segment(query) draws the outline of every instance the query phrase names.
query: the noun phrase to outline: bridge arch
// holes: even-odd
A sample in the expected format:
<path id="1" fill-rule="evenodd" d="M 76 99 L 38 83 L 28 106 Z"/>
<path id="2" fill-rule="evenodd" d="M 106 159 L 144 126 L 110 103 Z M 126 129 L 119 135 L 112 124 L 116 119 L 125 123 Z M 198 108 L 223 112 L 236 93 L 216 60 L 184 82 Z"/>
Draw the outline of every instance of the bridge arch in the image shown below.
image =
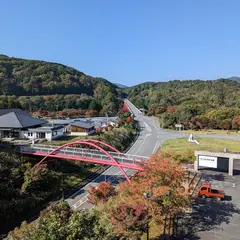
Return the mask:
<path id="1" fill-rule="evenodd" d="M 79 140 L 77 141 L 68 143 L 58 147 L 46 155 L 41 161 L 37 163 L 37 166 L 41 165 L 47 158 L 52 156 L 57 152 L 60 150 L 70 146 L 79 145 L 83 145 L 87 146 L 92 147 L 100 151 L 108 157 L 113 163 L 114 161 L 116 165 L 124 175 L 128 182 L 132 182 L 131 181 L 126 173 L 119 163 L 114 157 L 110 155 L 110 153 L 105 150 L 101 147 L 96 144 L 100 144 L 109 148 L 120 154 L 122 153 L 113 147 L 107 144 L 97 140 L 91 141 L 93 140 Z"/>

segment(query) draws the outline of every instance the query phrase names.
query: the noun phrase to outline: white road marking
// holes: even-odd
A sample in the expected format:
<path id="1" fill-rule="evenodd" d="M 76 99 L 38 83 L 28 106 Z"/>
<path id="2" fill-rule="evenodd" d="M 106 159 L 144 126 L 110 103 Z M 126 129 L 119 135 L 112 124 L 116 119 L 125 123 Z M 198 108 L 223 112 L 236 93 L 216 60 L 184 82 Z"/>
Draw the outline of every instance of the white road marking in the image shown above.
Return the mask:
<path id="1" fill-rule="evenodd" d="M 144 123 L 145 127 L 148 132 L 152 132 L 152 130 L 150 126 L 144 121 Z"/>
<path id="2" fill-rule="evenodd" d="M 138 150 L 137 150 L 135 154 L 137 154 L 144 144 L 147 137 L 151 136 L 153 134 L 146 134 L 142 143 Z"/>
<path id="3" fill-rule="evenodd" d="M 154 148 L 153 152 L 154 154 L 157 150 L 157 148 L 158 150 L 161 144 L 161 142 L 157 141 Z"/>

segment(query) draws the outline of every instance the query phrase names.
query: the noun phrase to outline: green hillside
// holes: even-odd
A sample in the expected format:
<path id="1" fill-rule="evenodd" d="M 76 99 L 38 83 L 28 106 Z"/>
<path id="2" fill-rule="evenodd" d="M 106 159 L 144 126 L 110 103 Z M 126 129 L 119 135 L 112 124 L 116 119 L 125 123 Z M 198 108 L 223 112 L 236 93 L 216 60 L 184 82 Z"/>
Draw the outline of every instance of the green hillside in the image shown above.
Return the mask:
<path id="1" fill-rule="evenodd" d="M 240 83 L 230 80 L 224 79 L 220 79 L 215 81 L 206 81 L 196 80 L 161 82 L 155 83 L 151 82 L 124 89 L 124 90 L 128 95 L 128 97 L 136 106 L 148 109 L 148 114 L 159 116 L 162 127 L 169 128 L 173 128 L 176 123 L 180 122 L 184 124 L 186 128 L 191 129 L 208 128 L 231 129 L 236 129 L 240 128 L 240 121 L 236 117 L 240 115 Z"/>
<path id="2" fill-rule="evenodd" d="M 71 94 L 65 102 L 66 97 L 61 97 L 62 101 L 59 102 L 57 109 L 61 110 L 65 108 L 80 108 L 85 109 L 92 108 L 96 105 L 98 109 L 103 108 L 106 112 L 115 113 L 119 107 L 119 102 L 117 99 L 118 94 L 116 90 L 117 86 L 102 78 L 91 77 L 73 68 L 62 65 L 62 64 L 16 58 L 9 57 L 4 55 L 0 55 L 0 95 L 10 96 L 14 96 L 16 97 L 0 98 L 0 107 L 13 107 L 17 106 L 27 110 L 38 107 L 34 102 L 38 101 L 31 96 L 47 96 L 52 95 L 53 102 L 58 101 L 55 95 L 57 94 L 62 96 Z M 42 104 L 44 110 L 54 110 L 52 106 L 47 107 Z M 31 104 L 22 104 L 23 100 L 27 102 Z M 73 104 L 78 100 L 82 104 Z M 24 96 L 26 99 L 22 97 L 19 102 L 19 96 Z"/>

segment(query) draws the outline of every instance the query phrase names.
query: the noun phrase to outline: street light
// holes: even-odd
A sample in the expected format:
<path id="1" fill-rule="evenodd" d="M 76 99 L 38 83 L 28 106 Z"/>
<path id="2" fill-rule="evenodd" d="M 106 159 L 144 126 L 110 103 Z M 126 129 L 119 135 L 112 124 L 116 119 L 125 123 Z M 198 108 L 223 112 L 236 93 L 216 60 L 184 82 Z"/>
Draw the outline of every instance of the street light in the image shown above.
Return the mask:
<path id="1" fill-rule="evenodd" d="M 146 200 L 147 198 L 147 217 L 148 219 L 148 213 L 149 205 L 149 201 L 153 195 L 153 193 L 151 192 L 148 193 L 144 192 L 143 195 Z M 149 220 L 147 219 L 147 240 L 149 240 Z"/>

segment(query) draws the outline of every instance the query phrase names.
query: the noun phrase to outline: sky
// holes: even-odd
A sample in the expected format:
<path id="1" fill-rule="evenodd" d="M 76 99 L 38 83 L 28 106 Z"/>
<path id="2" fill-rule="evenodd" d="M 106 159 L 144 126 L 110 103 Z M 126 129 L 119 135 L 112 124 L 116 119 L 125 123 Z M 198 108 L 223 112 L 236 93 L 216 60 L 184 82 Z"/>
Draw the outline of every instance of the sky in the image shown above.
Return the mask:
<path id="1" fill-rule="evenodd" d="M 239 15 L 240 5 L 240 0 L 120 0 L 4 0 L 0 0 L 0 17 L 1 21 L 0 36 L 0 53 L 15 57 L 42 60 L 60 63 L 73 67 L 91 76 L 102 77 L 112 82 L 124 84 L 129 86 L 138 84 L 147 81 L 159 81 L 195 79 L 211 80 L 223 77 L 240 76 L 239 58 L 240 54 L 240 19 Z"/>

